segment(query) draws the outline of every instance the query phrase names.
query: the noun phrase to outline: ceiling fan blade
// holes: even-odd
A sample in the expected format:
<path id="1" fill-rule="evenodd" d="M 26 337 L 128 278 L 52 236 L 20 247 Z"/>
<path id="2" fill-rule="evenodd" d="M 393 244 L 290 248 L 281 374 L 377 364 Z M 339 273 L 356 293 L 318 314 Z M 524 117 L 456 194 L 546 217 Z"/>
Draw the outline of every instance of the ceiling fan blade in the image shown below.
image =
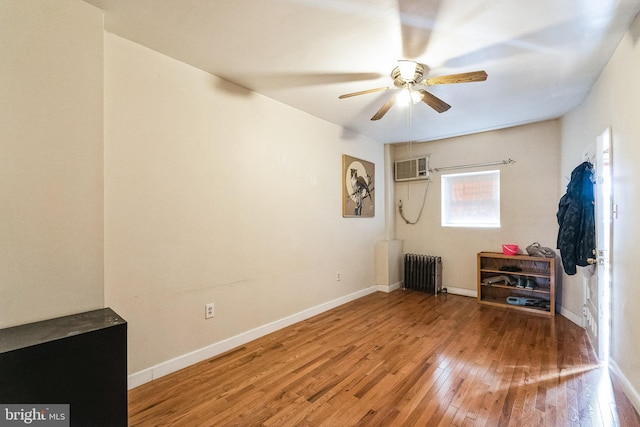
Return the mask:
<path id="1" fill-rule="evenodd" d="M 431 107 L 439 113 L 442 113 L 448 110 L 451 106 L 439 98 L 434 95 L 423 89 L 418 90 L 423 95 L 421 100 Z"/>
<path id="2" fill-rule="evenodd" d="M 400 19 L 403 54 L 404 58 L 418 58 L 426 52 L 436 21 L 440 7 L 445 0 L 429 0 L 425 1 L 407 0 L 397 0 Z"/>
<path id="3" fill-rule="evenodd" d="M 373 121 L 381 119 L 388 111 L 393 105 L 395 101 L 396 95 L 397 94 L 392 94 L 387 101 L 378 111 L 371 119 Z"/>
<path id="4" fill-rule="evenodd" d="M 487 78 L 487 73 L 484 71 L 476 71 L 474 72 L 470 72 L 458 74 L 455 74 L 437 77 L 425 79 L 420 83 L 430 86 L 434 85 L 447 84 L 463 83 L 472 82 L 476 82 L 485 81 Z"/>
<path id="5" fill-rule="evenodd" d="M 283 73 L 256 73 L 256 69 L 252 68 L 245 73 L 234 73 L 225 77 L 221 76 L 227 80 L 236 82 L 243 87 L 253 90 L 260 88 L 263 90 L 276 90 L 286 88 L 295 88 L 361 81 L 369 81 L 378 79 L 387 75 L 373 72 L 367 73 L 357 72 L 331 73 L 311 72 L 301 73 L 297 72 Z"/>
<path id="6" fill-rule="evenodd" d="M 340 94 L 339 99 L 349 98 L 350 97 L 362 95 L 372 93 L 385 91 L 391 89 L 390 87 L 380 87 L 382 88 L 377 88 L 346 94 L 341 95 Z"/>

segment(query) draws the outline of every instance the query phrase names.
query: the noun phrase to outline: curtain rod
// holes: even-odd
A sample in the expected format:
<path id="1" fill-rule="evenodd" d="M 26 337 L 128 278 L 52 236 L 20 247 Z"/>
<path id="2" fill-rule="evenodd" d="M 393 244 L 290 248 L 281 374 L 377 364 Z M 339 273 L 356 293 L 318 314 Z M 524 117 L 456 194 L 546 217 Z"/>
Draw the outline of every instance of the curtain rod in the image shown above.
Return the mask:
<path id="1" fill-rule="evenodd" d="M 477 167 L 488 166 L 498 165 L 505 164 L 512 164 L 516 162 L 510 158 L 509 159 L 500 161 L 489 162 L 483 163 L 467 164 L 463 165 L 449 166 L 431 169 L 431 171 L 439 172 L 439 171 L 455 169 L 460 169 Z"/>

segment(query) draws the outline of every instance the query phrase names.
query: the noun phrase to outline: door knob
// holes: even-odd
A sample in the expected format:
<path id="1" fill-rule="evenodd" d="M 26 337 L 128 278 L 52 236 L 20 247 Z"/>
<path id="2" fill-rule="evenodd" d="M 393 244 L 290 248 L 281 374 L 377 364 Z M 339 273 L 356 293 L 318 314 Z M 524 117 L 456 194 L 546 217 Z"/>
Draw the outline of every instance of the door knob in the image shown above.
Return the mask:
<path id="1" fill-rule="evenodd" d="M 593 265 L 598 263 L 598 260 L 594 258 L 587 258 L 587 260 L 586 260 L 588 264 Z"/>

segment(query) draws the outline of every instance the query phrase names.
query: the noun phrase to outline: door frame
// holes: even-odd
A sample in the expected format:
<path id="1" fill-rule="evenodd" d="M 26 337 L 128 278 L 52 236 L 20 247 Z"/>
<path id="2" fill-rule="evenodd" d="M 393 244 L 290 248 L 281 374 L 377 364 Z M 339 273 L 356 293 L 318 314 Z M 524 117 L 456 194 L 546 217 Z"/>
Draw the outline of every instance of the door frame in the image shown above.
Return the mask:
<path id="1" fill-rule="evenodd" d="M 612 169 L 611 158 L 611 127 L 607 127 L 583 153 L 584 160 L 590 161 L 594 166 L 595 173 L 594 184 L 596 231 L 596 251 L 593 258 L 596 262 L 594 275 L 584 274 L 583 324 L 601 362 L 607 362 L 609 356 L 610 342 L 611 309 L 610 305 L 611 283 L 611 253 L 613 229 L 612 224 L 612 210 L 613 204 L 611 186 Z"/>

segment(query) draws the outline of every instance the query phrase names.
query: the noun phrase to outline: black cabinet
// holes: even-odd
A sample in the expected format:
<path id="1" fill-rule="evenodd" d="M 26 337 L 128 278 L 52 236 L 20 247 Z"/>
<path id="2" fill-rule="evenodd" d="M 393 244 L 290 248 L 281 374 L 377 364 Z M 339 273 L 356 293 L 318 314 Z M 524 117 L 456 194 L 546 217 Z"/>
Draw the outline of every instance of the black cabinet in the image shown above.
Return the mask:
<path id="1" fill-rule="evenodd" d="M 109 308 L 87 312 L 0 330 L 0 404 L 69 404 L 70 426 L 127 426 L 127 326 L 126 321 Z"/>

